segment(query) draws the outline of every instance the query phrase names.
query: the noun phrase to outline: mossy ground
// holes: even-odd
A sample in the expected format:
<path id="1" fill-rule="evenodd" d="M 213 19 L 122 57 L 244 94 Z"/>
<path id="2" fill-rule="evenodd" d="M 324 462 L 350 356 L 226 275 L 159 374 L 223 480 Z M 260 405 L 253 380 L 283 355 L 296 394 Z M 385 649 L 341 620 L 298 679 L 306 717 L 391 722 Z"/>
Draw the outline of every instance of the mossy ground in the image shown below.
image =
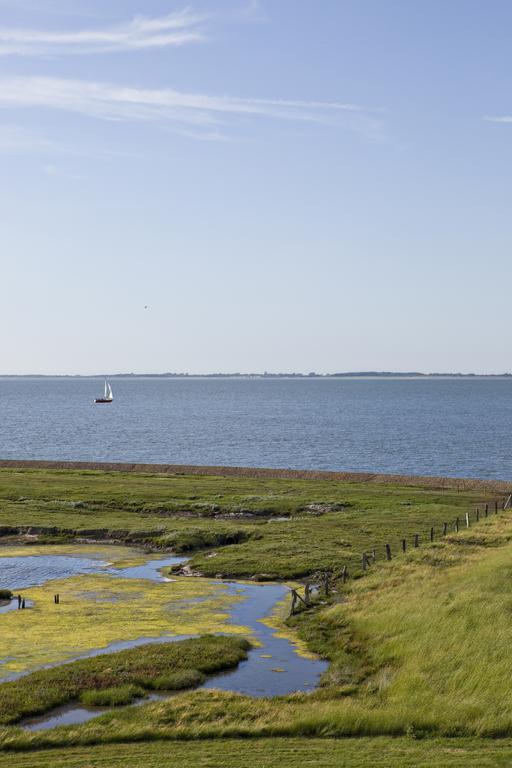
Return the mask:
<path id="1" fill-rule="evenodd" d="M 42 586 L 22 590 L 22 595 L 32 602 L 32 606 L 24 611 L 12 611 L 1 616 L 0 657 L 4 661 L 0 667 L 0 679 L 14 673 L 36 669 L 42 665 L 59 663 L 84 654 L 92 649 L 103 648 L 115 642 L 148 637 L 194 635 L 210 633 L 250 634 L 250 629 L 228 623 L 230 608 L 239 597 L 228 594 L 227 587 L 220 583 L 205 579 L 175 577 L 169 582 L 154 582 L 147 580 L 126 579 L 104 574 L 83 574 L 64 579 L 51 581 Z M 107 547 L 104 554 L 97 545 L 93 551 L 108 559 L 117 559 L 117 566 L 122 567 L 140 562 L 137 554 L 126 549 Z M 57 553 L 66 554 L 73 549 L 67 546 L 37 548 L 39 554 Z M 33 548 L 4 547 L 1 551 L 4 556 L 11 554 L 32 554 Z M 81 554 L 92 555 L 91 547 L 79 547 Z M 54 593 L 60 594 L 60 602 L 57 606 L 53 600 Z M 141 556 L 141 562 L 148 559 Z"/>
<path id="2" fill-rule="evenodd" d="M 400 538 L 419 533 L 424 540 L 431 526 L 439 530 L 444 522 L 450 522 L 482 501 L 482 492 L 423 488 L 400 485 L 374 485 L 339 481 L 200 476 L 173 476 L 130 473 L 65 470 L 0 470 L 0 526 L 26 526 L 52 528 L 55 536 L 75 533 L 94 536 L 95 532 L 132 537 L 138 541 L 179 551 L 198 551 L 190 564 L 205 575 L 289 579 L 305 576 L 319 570 L 336 570 L 347 564 L 353 574 L 361 569 L 361 554 L 375 547 L 382 557 L 385 542 L 398 550 Z M 213 547 L 217 556 L 209 556 Z"/>

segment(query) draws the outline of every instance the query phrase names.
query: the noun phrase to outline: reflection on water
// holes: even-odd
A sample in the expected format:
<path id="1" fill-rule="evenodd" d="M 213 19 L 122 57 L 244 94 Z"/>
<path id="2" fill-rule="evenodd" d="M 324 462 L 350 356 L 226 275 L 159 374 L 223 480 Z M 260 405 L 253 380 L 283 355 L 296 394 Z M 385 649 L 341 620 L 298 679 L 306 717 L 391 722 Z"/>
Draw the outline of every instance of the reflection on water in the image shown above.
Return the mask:
<path id="1" fill-rule="evenodd" d="M 240 663 L 237 668 L 212 678 L 205 683 L 203 687 L 227 690 L 258 697 L 284 695 L 298 690 L 305 691 L 314 689 L 318 684 L 320 676 L 327 669 L 327 662 L 317 659 L 306 658 L 297 653 L 293 645 L 288 639 L 276 637 L 276 630 L 264 624 L 262 620 L 271 614 L 275 605 L 285 597 L 288 591 L 286 587 L 280 584 L 254 584 L 230 582 L 230 593 L 243 596 L 244 600 L 234 603 L 231 610 L 230 623 L 250 627 L 253 637 L 261 644 L 251 650 L 247 660 Z"/>
<path id="2" fill-rule="evenodd" d="M 45 715 L 22 722 L 22 727 L 29 731 L 36 731 L 47 730 L 62 725 L 75 725 L 84 723 L 105 713 L 111 711 L 111 708 L 98 708 L 90 709 L 78 704 L 73 705 L 66 705 L 52 710 L 51 716 Z M 163 700 L 169 698 L 172 694 L 165 694 L 153 693 L 136 701 L 130 706 L 137 706 L 154 701 Z M 121 707 L 117 709 L 124 709 L 127 707 Z"/>
<path id="3" fill-rule="evenodd" d="M 122 578 L 139 579 L 145 579 L 162 582 L 168 580 L 159 572 L 162 567 L 183 563 L 186 559 L 182 557 L 167 557 L 163 559 L 152 559 L 143 564 L 126 568 L 114 568 L 106 561 L 94 556 L 52 554 L 46 555 L 27 555 L 0 558 L 0 587 L 4 589 L 19 590 L 44 584 L 49 581 L 68 578 L 75 575 L 100 573 Z"/>

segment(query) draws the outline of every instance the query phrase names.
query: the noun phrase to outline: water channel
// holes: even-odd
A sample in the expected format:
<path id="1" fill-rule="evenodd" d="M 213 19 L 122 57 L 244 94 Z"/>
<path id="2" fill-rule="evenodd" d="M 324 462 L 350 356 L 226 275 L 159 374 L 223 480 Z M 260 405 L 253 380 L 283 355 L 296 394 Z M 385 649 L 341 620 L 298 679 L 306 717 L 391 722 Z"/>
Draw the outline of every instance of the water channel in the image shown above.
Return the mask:
<path id="1" fill-rule="evenodd" d="M 277 631 L 263 622 L 286 595 L 287 587 L 277 583 L 263 584 L 223 580 L 209 580 L 226 586 L 228 593 L 240 598 L 230 608 L 229 624 L 248 627 L 252 640 L 259 643 L 249 651 L 247 660 L 240 663 L 237 668 L 208 678 L 202 687 L 230 691 L 257 697 L 283 695 L 296 691 L 306 691 L 314 689 L 327 665 L 324 661 L 300 655 L 291 641 L 277 636 Z M 99 548 L 93 554 L 43 554 L 0 557 L 0 586 L 16 591 L 44 584 L 52 580 L 84 574 L 102 573 L 119 578 L 139 579 L 162 582 L 168 580 L 162 573 L 162 568 L 185 562 L 186 558 L 168 557 L 160 559 L 149 559 L 142 564 L 128 567 L 112 567 Z M 27 730 L 41 730 L 61 725 L 83 723 L 111 709 L 90 708 L 71 703 L 22 724 Z M 107 653 L 152 642 L 174 642 L 187 636 L 143 637 L 126 641 L 120 640 L 105 647 L 93 649 L 70 660 Z M 150 694 L 134 705 L 164 699 L 176 694 Z M 0 608 L 0 613 L 17 608 L 17 600 Z M 11 679 L 21 676 L 12 674 Z"/>

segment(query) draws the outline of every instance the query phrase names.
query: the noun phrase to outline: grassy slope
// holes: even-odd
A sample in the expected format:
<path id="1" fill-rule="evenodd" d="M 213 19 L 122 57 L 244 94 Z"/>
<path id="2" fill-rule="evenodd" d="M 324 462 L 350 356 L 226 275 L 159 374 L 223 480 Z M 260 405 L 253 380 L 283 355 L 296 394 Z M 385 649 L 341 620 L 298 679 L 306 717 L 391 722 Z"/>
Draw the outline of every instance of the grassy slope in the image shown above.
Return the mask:
<path id="1" fill-rule="evenodd" d="M 83 698 L 89 703 L 90 691 L 107 691 L 109 698 L 115 698 L 114 689 L 118 690 L 117 700 L 121 692 L 128 693 L 130 700 L 144 694 L 144 690 L 171 690 L 194 687 L 202 682 L 205 675 L 234 667 L 247 656 L 248 643 L 242 639 L 222 636 L 205 636 L 169 644 L 154 644 L 90 658 L 53 668 L 41 670 L 13 682 L 6 683 L 0 686 L 0 724 L 14 723 L 30 715 L 40 714 L 60 705 Z"/>
<path id="2" fill-rule="evenodd" d="M 32 752 L 21 754 L 11 753 L 0 755 L 0 768 L 141 768 L 246 768 L 296 768 L 300 765 L 307 768 L 413 768 L 508 768 L 512 762 L 512 741 L 454 740 L 424 740 L 380 738 L 367 739 L 280 739 L 234 740 L 161 743 L 155 742 L 93 746 Z"/>
<path id="3" fill-rule="evenodd" d="M 251 576 L 265 573 L 266 577 L 287 578 L 302 576 L 320 569 L 334 570 L 346 564 L 353 570 L 360 568 L 361 552 L 377 547 L 380 556 L 387 541 L 396 549 L 402 536 L 410 538 L 417 532 L 425 536 L 432 524 L 438 529 L 482 500 L 481 492 L 462 492 L 408 487 L 345 483 L 331 480 L 293 480 L 234 477 L 178 476 L 111 473 L 87 471 L 9 470 L 1 469 L 0 474 L 0 526 L 49 526 L 80 531 L 100 529 L 152 532 L 158 543 L 181 550 L 221 545 L 224 538 L 242 536 L 252 538 L 237 546 L 219 546 L 216 557 L 210 558 L 198 553 L 191 564 L 206 575 Z M 342 510 L 318 516 L 303 512 L 311 502 L 345 506 Z M 213 519 L 212 508 L 231 516 L 245 510 L 257 515 L 251 519 Z M 270 519 L 277 515 L 293 515 L 291 521 L 281 522 Z"/>
<path id="4" fill-rule="evenodd" d="M 104 717 L 74 729 L 27 735 L 11 731 L 3 733 L 4 744 L 21 747 L 128 740 L 256 736 L 350 736 L 415 734 L 505 736 L 512 735 L 512 706 L 510 636 L 510 616 L 512 609 L 512 517 L 506 513 L 458 536 L 376 567 L 369 576 L 351 583 L 342 602 L 320 609 L 304 627 L 315 632 L 315 642 L 330 645 L 333 658 L 330 685 L 310 695 L 300 694 L 277 700 L 256 700 L 231 694 L 201 691 Z"/>

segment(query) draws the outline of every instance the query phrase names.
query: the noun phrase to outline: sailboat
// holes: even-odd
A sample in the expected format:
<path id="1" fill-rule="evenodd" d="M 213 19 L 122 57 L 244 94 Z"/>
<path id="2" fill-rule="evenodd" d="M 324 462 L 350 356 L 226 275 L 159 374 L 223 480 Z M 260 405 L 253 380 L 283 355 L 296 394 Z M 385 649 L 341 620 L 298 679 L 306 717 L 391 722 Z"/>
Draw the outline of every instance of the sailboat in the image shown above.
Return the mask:
<path id="1" fill-rule="evenodd" d="M 109 382 L 105 379 L 104 390 L 104 396 L 95 399 L 95 403 L 111 403 L 113 400 L 113 395 L 111 386 Z"/>

